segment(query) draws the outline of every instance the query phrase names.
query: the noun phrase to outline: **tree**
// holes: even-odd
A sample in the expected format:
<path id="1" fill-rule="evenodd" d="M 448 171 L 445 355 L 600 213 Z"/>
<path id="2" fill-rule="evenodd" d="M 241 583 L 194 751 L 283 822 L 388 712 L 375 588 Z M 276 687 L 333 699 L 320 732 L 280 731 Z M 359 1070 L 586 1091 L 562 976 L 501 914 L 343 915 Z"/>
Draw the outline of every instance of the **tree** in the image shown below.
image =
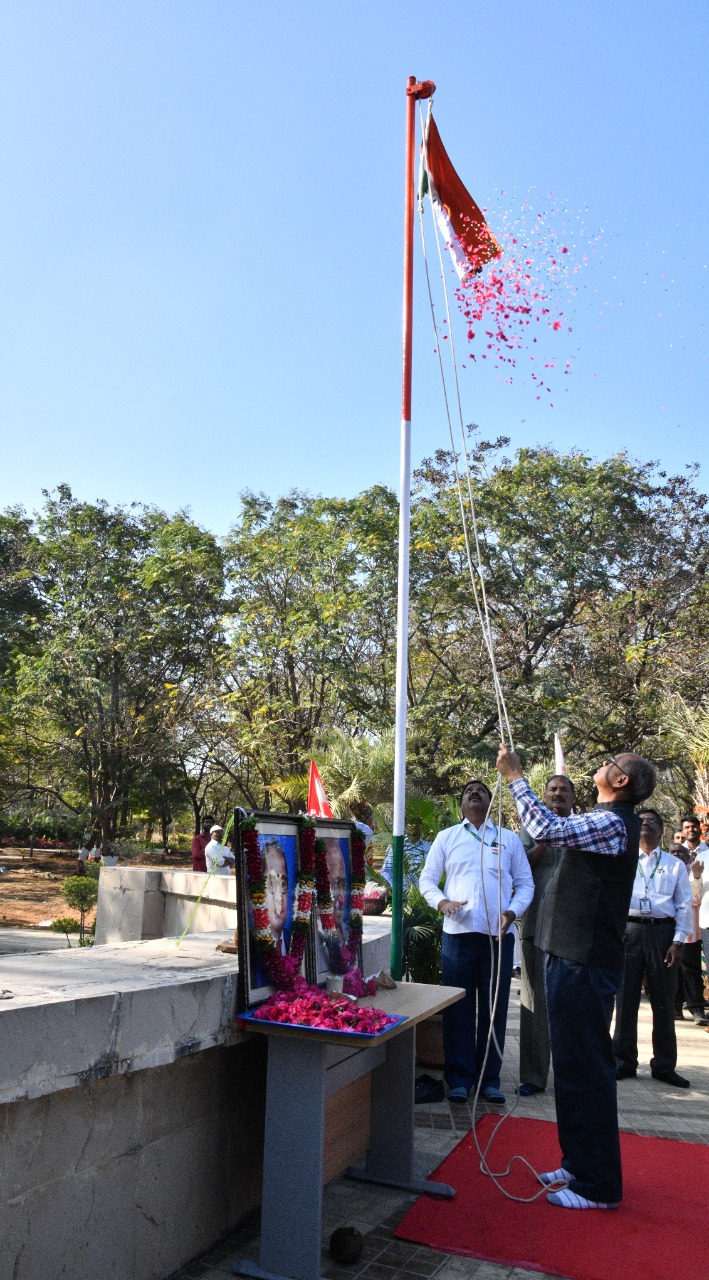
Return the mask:
<path id="1" fill-rule="evenodd" d="M 657 723 L 657 706 L 652 712 L 652 687 L 665 686 L 680 673 L 687 637 L 690 601 L 703 598 L 707 526 L 706 499 L 692 486 L 693 475 L 669 478 L 650 463 L 635 463 L 623 454 L 598 463 L 579 451 L 563 456 L 550 449 L 524 449 L 489 466 L 497 446 L 481 445 L 470 459 L 497 662 L 517 740 L 533 759 L 546 750 L 553 727 L 565 726 L 571 753 L 651 746 Z M 474 754 L 495 739 L 496 716 L 488 659 L 482 650 L 462 544 L 450 454 L 441 453 L 418 469 L 412 557 L 414 579 L 412 685 L 413 723 L 428 723 L 431 761 L 460 752 Z"/>
<path id="2" fill-rule="evenodd" d="M 19 666 L 16 714 L 36 742 L 41 742 L 41 725 L 58 734 L 62 772 L 88 796 L 92 822 L 106 842 L 127 826 L 132 788 L 164 765 L 175 724 L 188 718 L 190 705 L 212 665 L 219 642 L 223 597 L 222 556 L 214 538 L 180 514 L 173 518 L 147 507 L 109 508 L 108 503 L 79 503 L 64 485 L 47 502 L 38 522 L 38 563 L 45 617 L 36 624 L 37 653 L 24 655 Z"/>
<path id="3" fill-rule="evenodd" d="M 85 937 L 85 916 L 96 904 L 98 897 L 98 880 L 87 875 L 69 877 L 63 882 L 62 891 L 69 907 L 79 911 L 80 915 L 79 930 L 81 944 Z"/>
<path id="4" fill-rule="evenodd" d="M 346 723 L 351 734 L 390 722 L 394 630 L 396 501 L 387 489 L 376 488 L 350 501 L 328 500 L 294 492 L 274 503 L 262 496 L 244 494 L 242 519 L 227 540 L 228 572 L 234 607 L 229 660 L 223 667 L 223 693 L 217 713 L 220 717 L 224 747 L 220 759 L 238 782 L 248 803 L 271 803 L 272 795 L 287 795 L 294 775 L 304 771 L 316 736 L 337 723 Z"/>

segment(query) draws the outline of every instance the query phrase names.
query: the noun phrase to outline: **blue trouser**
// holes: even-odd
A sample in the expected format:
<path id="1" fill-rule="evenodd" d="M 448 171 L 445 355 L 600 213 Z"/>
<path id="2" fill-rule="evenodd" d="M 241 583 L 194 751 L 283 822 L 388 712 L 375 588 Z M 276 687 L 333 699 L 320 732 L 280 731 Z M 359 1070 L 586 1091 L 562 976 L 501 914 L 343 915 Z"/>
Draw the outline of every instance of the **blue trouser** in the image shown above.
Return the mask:
<path id="1" fill-rule="evenodd" d="M 493 999 L 497 976 L 498 940 L 482 933 L 448 933 L 444 931 L 442 943 L 442 981 L 444 985 L 462 987 L 466 993 L 463 999 L 445 1009 L 443 1015 L 445 1078 L 449 1088 L 465 1087 L 469 1091 L 482 1077 L 482 1086 L 499 1088 L 514 951 L 514 939 L 510 931 L 503 937 L 499 993 L 489 1053 L 485 1060 L 490 1021 L 490 985 L 492 980 Z"/>
<path id="2" fill-rule="evenodd" d="M 572 1174 L 571 1190 L 591 1200 L 612 1203 L 621 1201 L 622 1179 L 617 1107 L 616 1063 L 610 1031 L 614 1000 L 623 976 L 622 970 L 579 964 L 545 953 L 545 987 L 548 1010 L 558 1132 L 562 1155 L 562 1167 Z"/>

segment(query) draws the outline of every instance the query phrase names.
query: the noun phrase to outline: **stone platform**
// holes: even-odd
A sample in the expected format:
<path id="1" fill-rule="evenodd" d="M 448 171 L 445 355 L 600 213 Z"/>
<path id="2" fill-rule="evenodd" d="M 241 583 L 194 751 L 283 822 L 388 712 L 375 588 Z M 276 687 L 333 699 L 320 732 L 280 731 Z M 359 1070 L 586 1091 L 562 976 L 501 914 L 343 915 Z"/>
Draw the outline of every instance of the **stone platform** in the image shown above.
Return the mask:
<path id="1" fill-rule="evenodd" d="M 79 1280 L 97 1273 L 104 1280 L 160 1280 L 226 1235 L 258 1207 L 261 1192 L 266 1066 L 265 1037 L 237 1031 L 234 1021 L 238 959 L 216 951 L 217 943 L 234 938 L 232 930 L 187 935 L 178 947 L 176 937 L 0 956 L 0 1280 Z M 364 960 L 367 973 L 382 966 L 388 954 L 389 921 L 365 923 Z"/>

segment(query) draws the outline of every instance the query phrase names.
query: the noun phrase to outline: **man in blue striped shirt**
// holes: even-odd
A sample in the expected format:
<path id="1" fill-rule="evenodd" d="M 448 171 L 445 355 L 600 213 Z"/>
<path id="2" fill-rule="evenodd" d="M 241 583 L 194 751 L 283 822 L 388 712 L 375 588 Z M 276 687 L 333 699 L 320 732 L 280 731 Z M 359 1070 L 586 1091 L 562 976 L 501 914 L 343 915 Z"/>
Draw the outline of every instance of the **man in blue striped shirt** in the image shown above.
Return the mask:
<path id="1" fill-rule="evenodd" d="M 559 1139 L 562 1153 L 561 1168 L 542 1177 L 543 1182 L 562 1186 L 547 1197 L 552 1205 L 578 1209 L 618 1207 L 623 1193 L 617 1111 L 616 1065 L 610 1031 L 614 1000 L 623 976 L 624 954 L 623 940 L 638 859 L 640 822 L 633 807 L 650 796 L 657 778 L 652 764 L 638 754 L 626 752 L 605 760 L 594 776 L 599 802 L 590 813 L 559 817 L 544 806 L 525 781 L 519 757 L 502 745 L 496 767 L 508 782 L 522 823 L 533 838 L 550 846 L 566 846 L 541 903 L 538 924 L 539 946 L 545 954 L 544 967 Z"/>

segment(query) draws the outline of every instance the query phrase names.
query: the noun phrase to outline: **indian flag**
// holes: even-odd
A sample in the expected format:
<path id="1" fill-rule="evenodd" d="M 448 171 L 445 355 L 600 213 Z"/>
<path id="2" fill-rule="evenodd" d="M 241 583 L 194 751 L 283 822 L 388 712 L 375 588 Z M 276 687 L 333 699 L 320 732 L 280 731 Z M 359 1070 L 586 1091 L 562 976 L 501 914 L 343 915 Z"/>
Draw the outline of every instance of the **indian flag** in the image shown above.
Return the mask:
<path id="1" fill-rule="evenodd" d="M 454 169 L 443 145 L 433 117 L 429 113 L 422 146 L 419 185 L 419 197 L 429 194 L 438 226 L 452 255 L 457 272 L 463 283 L 470 274 L 479 272 L 486 263 L 501 255 L 502 249 L 486 223 L 482 212 Z"/>

